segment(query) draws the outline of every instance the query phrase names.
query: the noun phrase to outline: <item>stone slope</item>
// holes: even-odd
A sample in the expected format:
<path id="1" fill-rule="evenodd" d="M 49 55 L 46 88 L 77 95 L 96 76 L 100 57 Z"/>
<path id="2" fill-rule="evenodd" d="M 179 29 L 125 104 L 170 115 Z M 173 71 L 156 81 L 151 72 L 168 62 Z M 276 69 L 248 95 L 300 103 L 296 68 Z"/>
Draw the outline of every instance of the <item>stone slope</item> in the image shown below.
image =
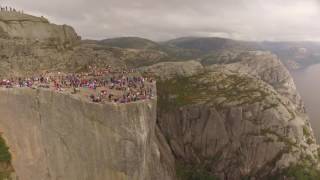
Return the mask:
<path id="1" fill-rule="evenodd" d="M 204 70 L 203 66 L 198 62 L 193 60 L 185 62 L 164 62 L 155 64 L 150 66 L 144 67 L 139 68 L 140 71 L 147 73 L 151 73 L 155 76 L 162 80 L 165 80 L 177 77 L 177 76 L 186 77 L 192 76 L 196 74 L 198 74 Z"/>
<path id="2" fill-rule="evenodd" d="M 285 97 L 288 97 L 291 102 L 296 105 L 299 110 L 304 112 L 304 106 L 302 102 L 301 98 L 296 88 L 293 80 L 289 72 L 277 56 L 269 52 L 257 51 L 249 51 L 247 52 L 242 52 L 234 55 L 231 62 L 208 66 L 207 69 L 222 67 L 227 69 L 231 71 L 243 74 L 248 74 L 265 82 L 271 85 L 278 92 Z"/>
<path id="3" fill-rule="evenodd" d="M 54 179 L 83 180 L 88 179 L 103 180 L 107 179 L 120 180 L 174 179 L 174 171 L 170 164 L 162 164 L 166 162 L 173 162 L 172 157 L 163 155 L 161 151 L 168 151 L 168 147 L 163 143 L 163 137 L 156 134 L 156 101 L 152 100 L 122 105 L 112 104 L 96 104 L 67 95 L 45 90 L 19 89 L 0 89 L 0 100 L 0 129 L 8 143 L 12 157 L 12 162 L 16 175 L 16 179 L 33 180 L 38 179 L 47 180 Z"/>

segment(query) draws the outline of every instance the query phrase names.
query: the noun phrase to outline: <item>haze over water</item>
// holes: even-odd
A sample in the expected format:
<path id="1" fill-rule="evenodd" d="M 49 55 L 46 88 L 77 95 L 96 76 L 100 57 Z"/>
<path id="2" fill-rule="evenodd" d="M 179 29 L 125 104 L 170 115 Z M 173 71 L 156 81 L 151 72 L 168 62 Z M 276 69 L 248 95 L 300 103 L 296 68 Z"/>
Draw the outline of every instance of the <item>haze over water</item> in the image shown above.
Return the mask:
<path id="1" fill-rule="evenodd" d="M 308 115 L 309 115 L 311 124 L 318 142 L 319 144 L 320 138 L 320 64 L 318 64 L 309 67 L 305 69 L 292 72 L 291 73 L 293 77 L 296 84 L 298 90 L 306 106 Z"/>

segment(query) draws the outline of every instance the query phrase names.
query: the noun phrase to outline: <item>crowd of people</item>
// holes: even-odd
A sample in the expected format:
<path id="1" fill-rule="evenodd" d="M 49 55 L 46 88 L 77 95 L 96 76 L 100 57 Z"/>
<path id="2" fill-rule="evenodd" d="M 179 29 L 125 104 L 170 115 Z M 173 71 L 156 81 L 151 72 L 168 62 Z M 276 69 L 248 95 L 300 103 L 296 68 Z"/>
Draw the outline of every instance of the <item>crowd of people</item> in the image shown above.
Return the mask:
<path id="1" fill-rule="evenodd" d="M 23 14 L 25 12 L 18 10 L 17 10 L 14 8 L 6 6 L 0 6 L 0 10 L 6 12 L 15 12 Z"/>
<path id="2" fill-rule="evenodd" d="M 5 88 L 45 88 L 60 92 L 68 92 L 74 94 L 78 94 L 81 96 L 86 96 L 93 102 L 99 103 L 100 102 L 128 103 L 151 98 L 155 96 L 155 80 L 151 77 L 141 75 L 137 72 L 123 68 L 119 68 L 115 69 L 110 66 L 103 68 L 91 67 L 90 65 L 88 73 L 68 73 L 68 74 L 57 72 L 56 73 L 50 72 L 42 73 L 42 74 L 29 77 L 19 77 L 4 79 L 0 83 L 0 87 Z"/>

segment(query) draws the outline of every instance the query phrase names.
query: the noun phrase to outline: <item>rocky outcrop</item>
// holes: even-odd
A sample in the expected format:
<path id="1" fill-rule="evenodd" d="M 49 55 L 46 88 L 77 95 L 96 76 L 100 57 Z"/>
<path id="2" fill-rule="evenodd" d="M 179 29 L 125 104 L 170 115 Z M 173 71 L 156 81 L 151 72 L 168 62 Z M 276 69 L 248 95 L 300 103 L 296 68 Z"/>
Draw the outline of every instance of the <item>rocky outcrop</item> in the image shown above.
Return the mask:
<path id="1" fill-rule="evenodd" d="M 224 63 L 217 65 L 208 66 L 207 68 L 209 71 L 212 67 L 214 69 L 218 67 L 221 68 L 225 68 L 231 71 L 243 74 L 248 74 L 269 84 L 278 92 L 285 97 L 289 98 L 289 99 L 300 111 L 304 112 L 304 106 L 301 99 L 300 95 L 298 93 L 293 80 L 289 72 L 283 64 L 278 58 L 277 56 L 269 52 L 257 51 L 250 51 L 246 52 L 239 53 L 234 55 L 231 62 L 227 61 L 229 63 Z"/>
<path id="2" fill-rule="evenodd" d="M 216 72 L 208 74 L 185 79 L 179 79 L 174 82 L 169 80 L 160 85 L 164 87 L 157 90 L 164 95 L 160 98 L 161 104 L 158 122 L 166 137 L 169 137 L 169 142 L 176 157 L 185 163 L 200 166 L 204 165 L 203 169 L 208 169 L 221 178 L 235 179 L 246 176 L 263 177 L 279 169 L 300 161 L 300 157 L 310 156 L 315 162 L 318 157 L 317 149 L 310 125 L 305 115 L 295 111 L 294 105 L 284 102 L 280 95 L 267 85 L 250 78 L 222 72 Z M 176 91 L 170 88 L 174 86 Z"/>
<path id="3" fill-rule="evenodd" d="M 0 14 L 0 38 L 13 39 L 11 38 L 18 39 L 27 40 L 35 42 L 56 43 L 62 44 L 65 46 L 69 47 L 79 43 L 80 37 L 76 33 L 72 27 L 65 25 L 60 26 L 54 24 L 50 24 L 48 20 L 43 17 L 37 17 L 29 15 L 16 12 L 8 12 L 2 11 Z"/>
<path id="4" fill-rule="evenodd" d="M 90 179 L 101 180 L 110 179 L 114 180 L 173 179 L 174 175 L 174 162 L 170 153 L 162 153 L 170 150 L 156 128 L 156 100 L 146 101 L 122 105 L 116 104 L 95 104 L 70 95 L 58 93 L 46 90 L 18 89 L 0 89 L 0 96 L 0 129 L 9 146 L 12 157 L 12 164 L 15 170 L 17 179 L 30 180 L 40 179 L 45 180 L 56 179 L 81 180 Z"/>
<path id="5" fill-rule="evenodd" d="M 71 26 L 63 25 L 57 25 L 49 23 L 45 18 L 32 16 L 15 12 L 0 12 L 0 76 L 20 76 L 28 74 L 40 73 L 44 71 L 59 71 L 76 72 L 83 71 L 91 65 L 97 65 L 103 67 L 107 65 L 118 66 L 126 66 L 132 68 L 142 66 L 150 65 L 160 61 L 169 56 L 165 53 L 157 50 L 131 49 L 124 49 L 107 47 L 95 43 L 91 43 L 87 41 L 80 41 L 80 38 Z"/>
<path id="6" fill-rule="evenodd" d="M 155 76 L 162 80 L 173 79 L 171 78 L 180 77 L 189 77 L 198 74 L 204 70 L 203 66 L 199 63 L 199 62 L 191 60 L 193 61 L 181 62 L 164 62 L 145 67 L 140 68 L 140 71 L 148 73 L 152 73 Z"/>
<path id="7" fill-rule="evenodd" d="M 41 70 L 52 69 L 52 67 L 58 69 L 65 64 L 72 53 L 72 49 L 80 43 L 80 38 L 76 33 L 72 27 L 65 25 L 57 25 L 49 23 L 44 17 L 36 17 L 16 12 L 6 12 L 2 11 L 0 14 L 0 45 L 1 49 L 0 56 L 0 75 L 16 75 L 34 72 Z"/>
<path id="8" fill-rule="evenodd" d="M 318 148 L 307 116 L 301 109 L 300 101 L 293 100 L 292 95 L 297 93 L 291 78 L 279 60 L 270 54 L 259 52 L 252 52 L 242 55 L 239 61 L 225 65 L 217 65 L 209 67 L 199 73 L 188 77 L 178 76 L 162 81 L 158 81 L 158 124 L 168 141 L 177 161 L 178 174 L 183 180 L 203 174 L 222 179 L 238 179 L 242 178 L 265 179 L 281 174 L 281 177 L 292 177 L 286 173 L 289 168 L 297 166 L 301 167 L 302 171 L 317 167 L 319 163 Z M 180 65 L 176 65 L 178 70 Z"/>

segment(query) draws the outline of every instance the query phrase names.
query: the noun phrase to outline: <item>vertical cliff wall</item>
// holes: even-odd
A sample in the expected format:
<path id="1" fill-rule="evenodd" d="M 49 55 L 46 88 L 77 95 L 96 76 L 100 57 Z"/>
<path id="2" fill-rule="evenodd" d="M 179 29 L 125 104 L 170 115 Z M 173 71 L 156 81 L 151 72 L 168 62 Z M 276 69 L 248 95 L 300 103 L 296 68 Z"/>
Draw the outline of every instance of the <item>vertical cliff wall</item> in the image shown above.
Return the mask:
<path id="1" fill-rule="evenodd" d="M 0 129 L 9 146 L 12 157 L 12 163 L 17 177 L 21 180 L 49 180 L 54 179 L 77 180 L 107 180 L 128 180 L 171 179 L 174 173 L 169 164 L 163 166 L 161 162 L 173 163 L 173 158 L 169 156 L 164 157 L 161 152 L 169 150 L 161 134 L 155 134 L 156 110 L 156 100 L 152 100 L 122 105 L 118 104 L 96 104 L 64 94 L 43 90 L 21 89 L 0 89 Z"/>
<path id="2" fill-rule="evenodd" d="M 166 138 L 176 158 L 176 164 L 177 174 L 180 179 L 229 179 L 233 180 L 244 179 L 274 179 L 310 177 L 317 180 L 320 174 L 318 170 L 319 164 L 319 147 L 316 143 L 308 118 L 303 109 L 303 105 L 290 76 L 280 61 L 268 53 L 252 52 L 246 54 L 237 62 L 209 67 L 201 69 L 201 65 L 193 61 L 181 63 L 162 63 L 142 69 L 151 72 L 160 77 L 157 83 L 158 99 L 158 125 Z"/>

